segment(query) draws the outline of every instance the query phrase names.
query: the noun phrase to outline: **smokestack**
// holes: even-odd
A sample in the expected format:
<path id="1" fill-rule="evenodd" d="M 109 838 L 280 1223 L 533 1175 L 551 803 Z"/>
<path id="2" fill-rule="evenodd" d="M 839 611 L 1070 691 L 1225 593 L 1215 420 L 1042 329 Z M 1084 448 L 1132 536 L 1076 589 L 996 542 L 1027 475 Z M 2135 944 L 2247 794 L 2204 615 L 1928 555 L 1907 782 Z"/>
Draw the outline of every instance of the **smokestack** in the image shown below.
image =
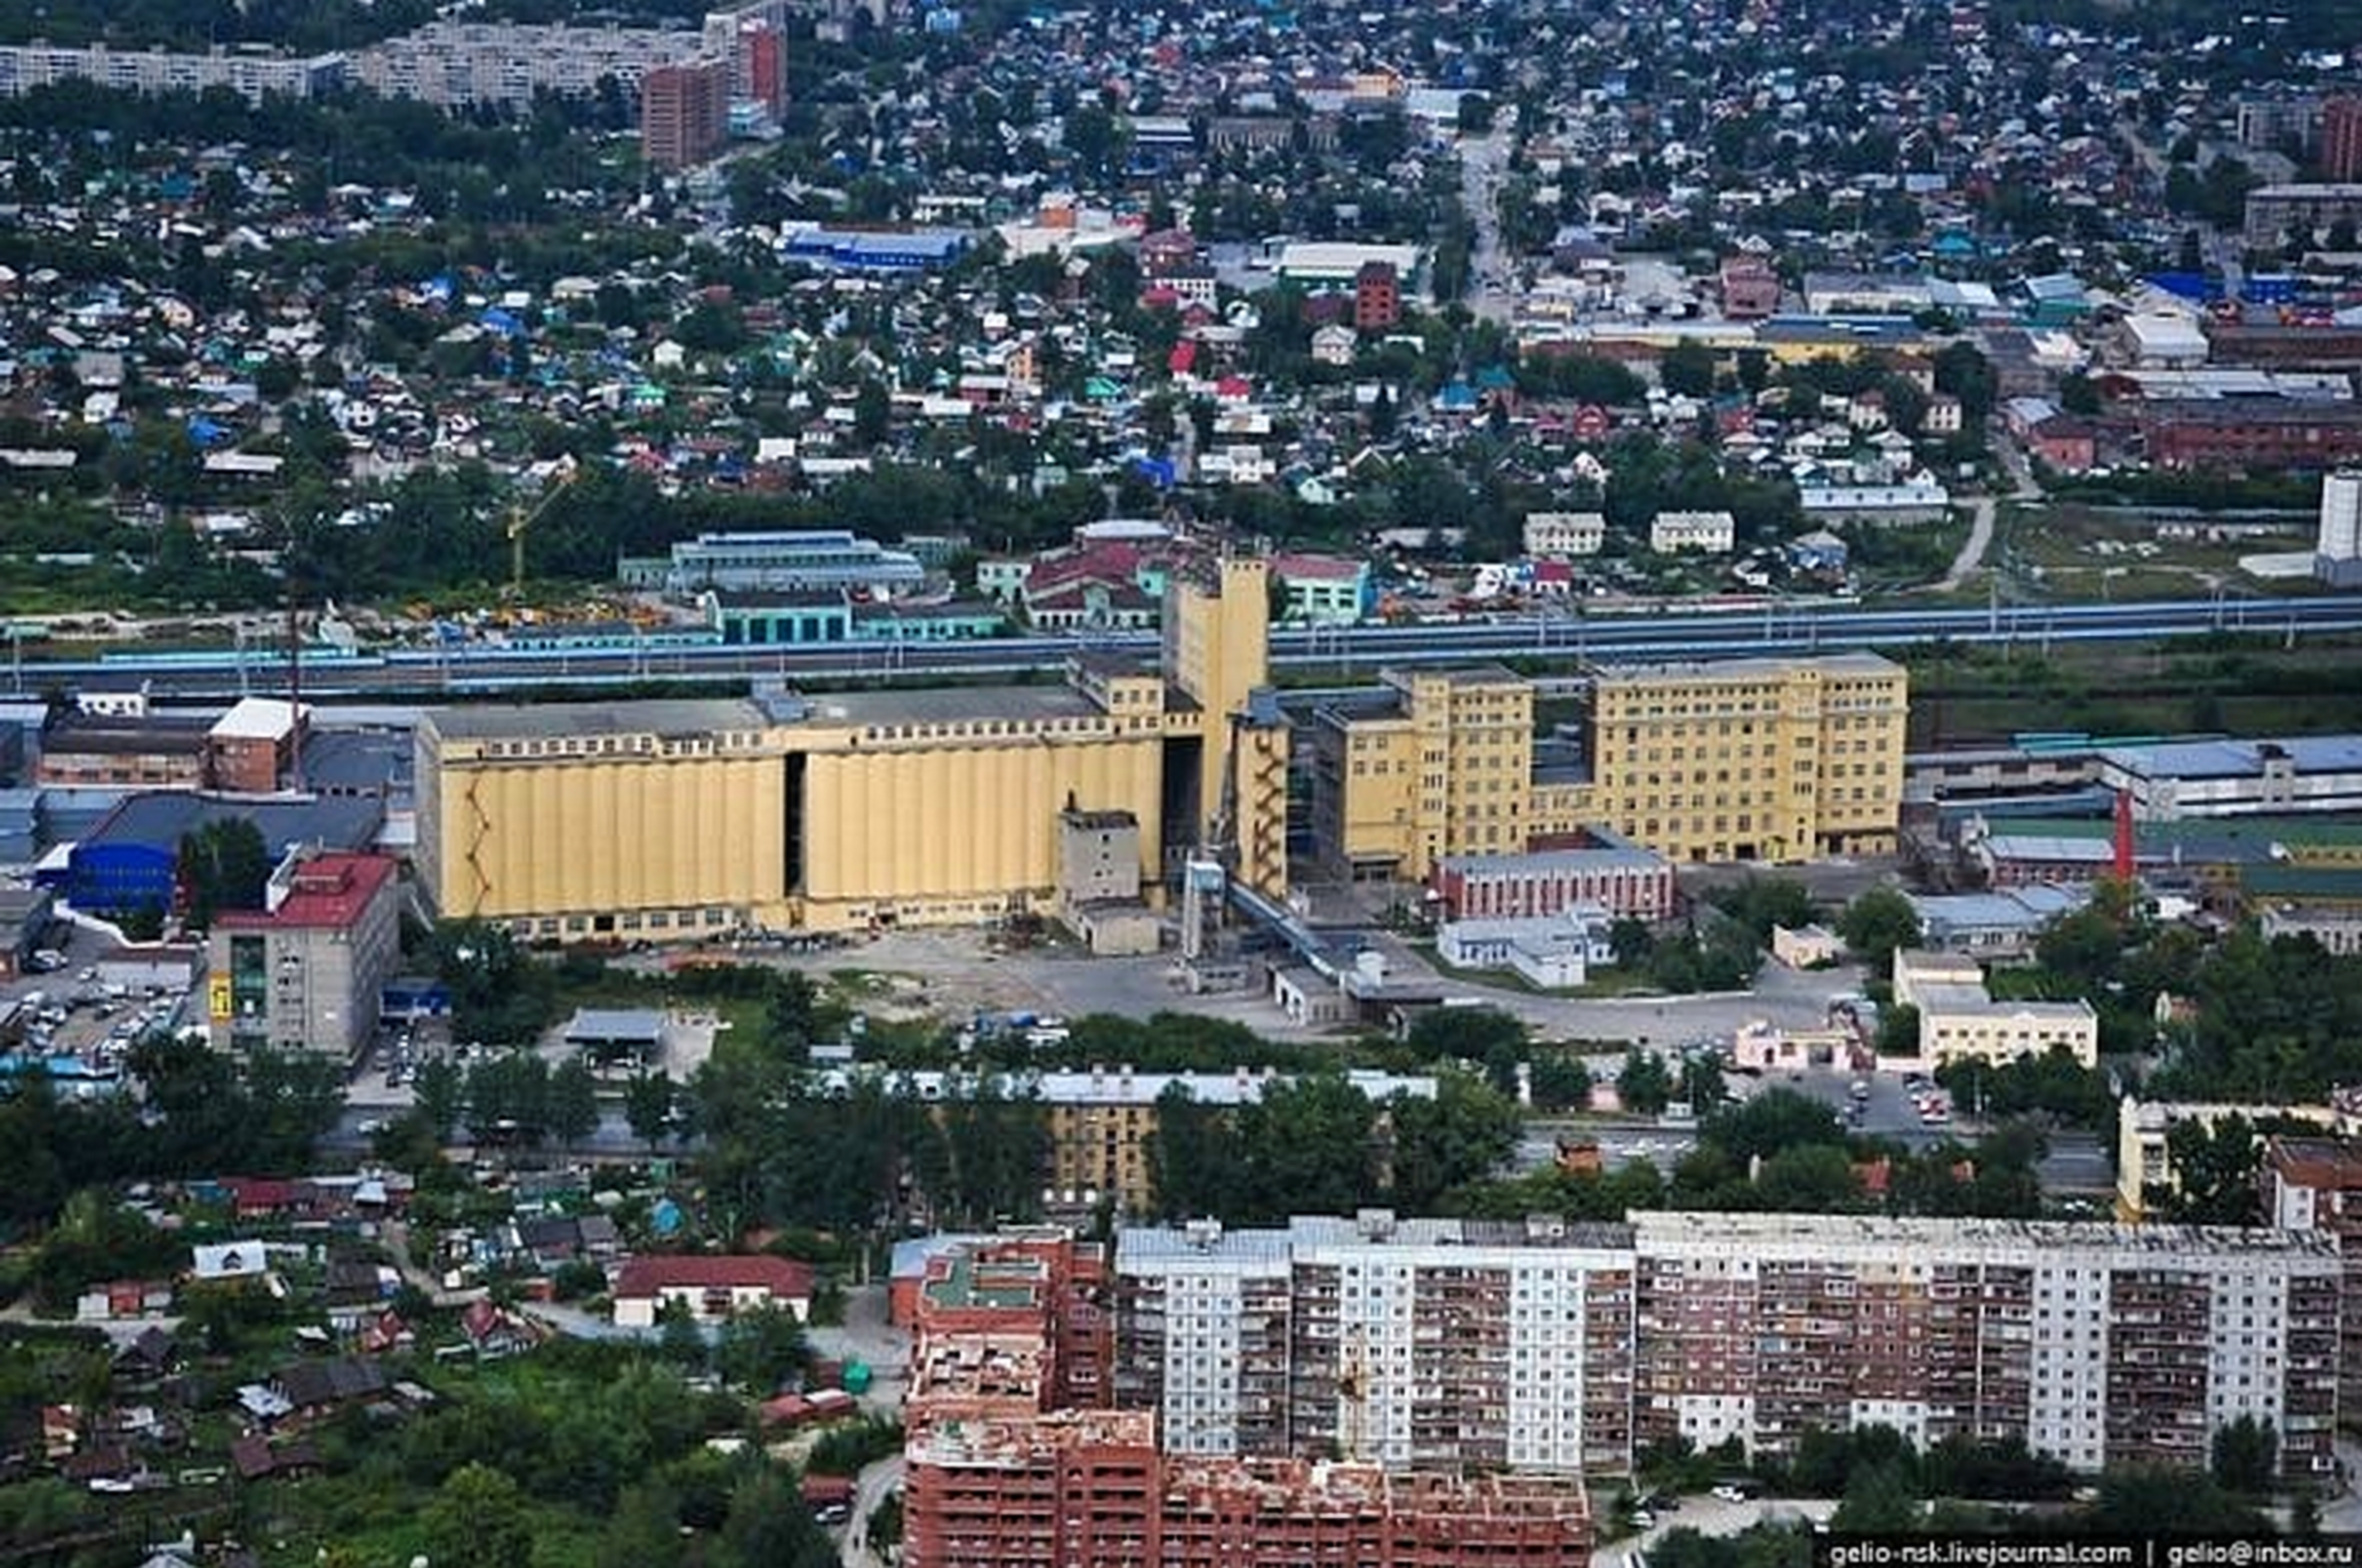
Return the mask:
<path id="1" fill-rule="evenodd" d="M 2113 846 L 2113 873 L 2118 879 L 2129 883 L 2135 876 L 2136 848 L 2132 800 L 2128 790 L 2120 789 L 2116 791 Z"/>

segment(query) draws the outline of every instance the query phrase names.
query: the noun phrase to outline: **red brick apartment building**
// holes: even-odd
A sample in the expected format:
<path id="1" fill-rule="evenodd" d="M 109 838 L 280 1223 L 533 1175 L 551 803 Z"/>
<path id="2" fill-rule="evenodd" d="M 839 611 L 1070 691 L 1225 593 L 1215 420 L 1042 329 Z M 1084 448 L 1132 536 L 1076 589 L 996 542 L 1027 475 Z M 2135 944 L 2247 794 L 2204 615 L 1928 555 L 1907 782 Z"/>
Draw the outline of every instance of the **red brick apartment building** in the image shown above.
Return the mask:
<path id="1" fill-rule="evenodd" d="M 1164 1456 L 1154 1446 L 1154 1418 L 1148 1413 L 1075 1409 L 1010 1419 L 938 1425 L 907 1448 L 905 1561 L 916 1568 L 1097 1568 L 1103 1564 L 1138 1564 L 1142 1568 L 1296 1568 L 1304 1563 L 1351 1564 L 1354 1568 L 1585 1568 L 1592 1531 L 1582 1487 L 1563 1477 L 1494 1475 L 1473 1480 L 1435 1474 L 1391 1474 L 1371 1465 Z"/>
<path id="2" fill-rule="evenodd" d="M 704 161 L 717 153 L 727 141 L 732 69 L 729 60 L 717 58 L 652 67 L 641 78 L 642 154 L 651 168 L 677 171 Z"/>
<path id="3" fill-rule="evenodd" d="M 2251 471 L 2285 468 L 2319 469 L 2346 465 L 2362 458 L 2362 403 L 2228 399 L 2218 401 L 2173 401 L 2142 404 L 2137 416 L 2150 462 L 2166 469 L 2223 468 Z"/>
<path id="4" fill-rule="evenodd" d="M 1370 260 L 1360 268 L 1354 279 L 1354 326 L 1360 333 L 1389 332 L 1400 322 L 1401 315 L 1399 278 L 1392 263 Z"/>

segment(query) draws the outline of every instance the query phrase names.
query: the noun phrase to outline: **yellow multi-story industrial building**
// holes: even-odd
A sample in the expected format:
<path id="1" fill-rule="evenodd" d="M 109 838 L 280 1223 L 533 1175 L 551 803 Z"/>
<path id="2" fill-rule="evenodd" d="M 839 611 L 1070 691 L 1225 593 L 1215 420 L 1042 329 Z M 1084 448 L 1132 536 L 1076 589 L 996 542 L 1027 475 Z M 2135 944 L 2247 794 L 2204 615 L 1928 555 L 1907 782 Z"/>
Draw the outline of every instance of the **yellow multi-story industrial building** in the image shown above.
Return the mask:
<path id="1" fill-rule="evenodd" d="M 1601 668 L 1595 672 L 1588 729 L 1594 818 L 1674 860 L 1794 860 L 1829 855 L 1885 853 L 1896 846 L 1907 705 L 1907 672 L 1875 654 L 1849 654 L 1824 657 L 1750 659 Z"/>
<path id="2" fill-rule="evenodd" d="M 1459 670 L 1388 671 L 1380 692 L 1321 709 L 1313 738 L 1315 838 L 1331 860 L 1369 875 L 1424 879 L 1434 860 L 1448 856 L 1523 850 L 1532 835 L 1533 694 L 1530 683 L 1500 666 Z"/>
<path id="3" fill-rule="evenodd" d="M 1794 861 L 1827 854 L 1882 853 L 1894 847 L 1901 791 L 1908 675 L 1878 656 L 1865 655 L 1602 668 L 1593 671 L 1577 757 L 1565 741 L 1536 743 L 1532 683 L 1497 666 L 1455 672 L 1388 673 L 1380 690 L 1324 704 L 1312 729 L 1313 831 L 1326 869 L 1352 878 L 1425 881 L 1437 859 L 1451 855 L 1513 852 L 1570 842 L 1590 825 L 1606 826 L 1672 859 Z"/>
<path id="4" fill-rule="evenodd" d="M 1264 563 L 1225 561 L 1215 585 L 1178 584 L 1172 597 L 1164 674 L 1077 660 L 1063 687 L 929 690 L 773 699 L 444 708 L 423 715 L 417 731 L 418 872 L 439 913 L 500 920 L 537 939 L 663 938 L 744 925 L 824 930 L 981 921 L 1054 900 L 1059 882 L 1058 815 L 1066 809 L 1128 812 L 1140 826 L 1141 885 L 1155 898 L 1168 856 L 1204 843 L 1229 856 L 1240 878 L 1275 897 L 1285 893 L 1286 726 L 1267 694 Z"/>

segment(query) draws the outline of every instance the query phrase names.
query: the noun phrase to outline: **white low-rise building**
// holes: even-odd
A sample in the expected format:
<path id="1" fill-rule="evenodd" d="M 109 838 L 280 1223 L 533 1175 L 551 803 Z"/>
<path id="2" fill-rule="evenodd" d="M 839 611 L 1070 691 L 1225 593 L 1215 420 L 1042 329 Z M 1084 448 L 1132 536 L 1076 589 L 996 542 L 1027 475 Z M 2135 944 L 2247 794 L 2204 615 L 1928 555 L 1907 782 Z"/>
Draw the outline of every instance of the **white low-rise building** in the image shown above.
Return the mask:
<path id="1" fill-rule="evenodd" d="M 1523 543 L 1526 555 L 1540 559 L 1594 556 L 1603 547 L 1607 525 L 1604 513 L 1594 512 L 1551 512 L 1529 513 L 1523 522 Z"/>
<path id="2" fill-rule="evenodd" d="M 1573 904 L 1554 914 L 1544 916 L 1451 921 L 1438 926 L 1438 958 L 1448 966 L 1465 969 L 1509 969 L 1540 989 L 1566 989 L 1585 984 L 1591 967 L 1610 966 L 1616 961 L 1611 933 L 1615 918 L 1601 904 Z"/>
<path id="3" fill-rule="evenodd" d="M 1735 518 L 1730 512 L 1671 512 L 1659 513 L 1650 524 L 1650 547 L 1659 555 L 1683 551 L 1698 551 L 1712 554 L 1728 554 L 1736 543 Z"/>

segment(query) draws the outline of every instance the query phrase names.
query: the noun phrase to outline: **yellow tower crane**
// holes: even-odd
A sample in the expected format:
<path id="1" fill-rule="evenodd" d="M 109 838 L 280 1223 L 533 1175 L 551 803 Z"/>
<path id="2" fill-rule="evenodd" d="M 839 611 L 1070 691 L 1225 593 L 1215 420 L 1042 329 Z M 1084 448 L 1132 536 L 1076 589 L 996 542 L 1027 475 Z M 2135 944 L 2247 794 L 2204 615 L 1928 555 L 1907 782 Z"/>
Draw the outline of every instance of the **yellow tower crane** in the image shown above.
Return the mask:
<path id="1" fill-rule="evenodd" d="M 578 477 L 579 469 L 569 457 L 563 460 L 554 471 L 548 486 L 529 507 L 522 502 L 511 508 L 505 530 L 511 554 L 511 576 L 509 590 L 512 597 L 521 597 L 524 575 L 524 541 L 529 529 Z"/>

